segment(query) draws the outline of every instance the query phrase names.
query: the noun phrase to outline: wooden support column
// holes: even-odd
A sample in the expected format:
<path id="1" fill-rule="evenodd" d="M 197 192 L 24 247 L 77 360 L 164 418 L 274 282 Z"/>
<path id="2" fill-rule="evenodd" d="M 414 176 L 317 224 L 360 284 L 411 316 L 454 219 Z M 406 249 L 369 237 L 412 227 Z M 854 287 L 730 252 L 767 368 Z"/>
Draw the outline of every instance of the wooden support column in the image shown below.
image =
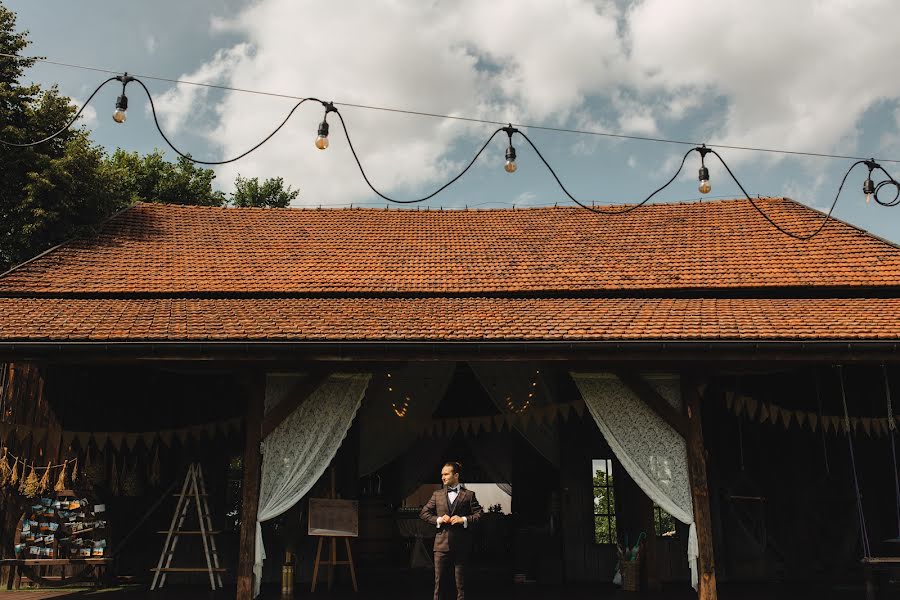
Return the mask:
<path id="1" fill-rule="evenodd" d="M 682 373 L 682 397 L 688 419 L 687 453 L 695 524 L 699 548 L 698 567 L 699 581 L 698 600 L 717 600 L 717 593 L 712 528 L 706 465 L 706 459 L 701 420 L 701 400 L 697 380 L 692 374 Z"/>
<path id="2" fill-rule="evenodd" d="M 247 399 L 245 448 L 243 458 L 242 507 L 239 546 L 239 557 L 236 576 L 237 582 L 237 600 L 251 600 L 253 591 L 253 568 L 255 553 L 256 520 L 258 509 L 261 472 L 261 457 L 260 453 L 261 427 L 264 410 L 266 377 L 264 373 L 260 372 L 242 378 L 241 383 L 246 392 Z"/>

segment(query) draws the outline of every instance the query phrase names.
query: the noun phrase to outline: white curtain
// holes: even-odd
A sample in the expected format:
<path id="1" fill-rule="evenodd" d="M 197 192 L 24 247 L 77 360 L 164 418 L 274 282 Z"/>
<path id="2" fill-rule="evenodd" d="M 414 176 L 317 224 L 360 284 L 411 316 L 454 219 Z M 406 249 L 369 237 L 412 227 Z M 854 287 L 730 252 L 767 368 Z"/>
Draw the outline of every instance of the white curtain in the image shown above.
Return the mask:
<path id="1" fill-rule="evenodd" d="M 469 364 L 483 388 L 501 413 L 507 417 L 524 417 L 524 419 L 514 418 L 508 422 L 545 458 L 555 467 L 559 467 L 559 445 L 558 430 L 555 420 L 548 422 L 538 422 L 527 419 L 529 410 L 555 403 L 551 388 L 547 385 L 538 365 L 515 362 L 473 362 Z M 524 402 L 528 402 L 528 407 L 524 407 Z"/>
<path id="2" fill-rule="evenodd" d="M 614 375 L 571 373 L 590 412 L 612 450 L 629 475 L 652 500 L 670 515 L 689 526 L 688 555 L 692 585 L 696 590 L 698 583 L 697 558 L 699 553 L 694 522 L 688 468 L 686 443 L 683 437 L 671 427 Z M 682 406 L 676 378 L 668 382 L 656 380 L 649 381 L 675 408 Z"/>
<path id="3" fill-rule="evenodd" d="M 307 493 L 321 476 L 337 452 L 356 414 L 370 378 L 370 374 L 332 374 L 289 416 L 261 443 L 262 463 L 259 506 L 257 515 L 254 569 L 254 597 L 259 595 L 263 563 L 266 557 L 262 535 L 261 522 L 277 517 L 291 508 Z M 277 405 L 302 376 L 294 375 L 271 375 L 267 378 L 266 411 Z"/>
<path id="4" fill-rule="evenodd" d="M 415 426 L 431 419 L 436 408 L 445 395 L 455 369 L 455 363 L 413 363 L 374 377 L 371 381 L 358 415 L 360 434 L 359 477 L 374 473 L 408 450 L 421 435 L 421 428 Z"/>

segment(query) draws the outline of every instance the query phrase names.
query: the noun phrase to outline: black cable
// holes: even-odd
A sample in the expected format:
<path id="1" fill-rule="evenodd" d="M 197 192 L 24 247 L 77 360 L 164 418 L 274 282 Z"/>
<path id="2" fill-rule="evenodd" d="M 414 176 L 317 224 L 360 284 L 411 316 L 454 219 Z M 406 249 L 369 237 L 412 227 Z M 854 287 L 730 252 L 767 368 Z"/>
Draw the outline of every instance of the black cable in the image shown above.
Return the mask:
<path id="1" fill-rule="evenodd" d="M 158 120 L 152 96 L 149 90 L 140 79 L 136 78 L 132 80 L 136 82 L 144 89 L 150 103 L 154 122 L 158 131 L 168 146 L 180 156 L 196 164 L 209 165 L 221 165 L 230 163 L 238 160 L 253 152 L 265 143 L 281 130 L 299 106 L 310 100 L 325 103 L 313 97 L 300 99 L 288 113 L 282 122 L 269 134 L 254 146 L 245 152 L 233 158 L 220 161 L 207 161 L 195 159 L 188 154 L 184 153 L 174 146 L 163 131 Z"/>
<path id="2" fill-rule="evenodd" d="M 433 197 L 461 178 L 474 164 L 493 139 L 499 132 L 504 130 L 504 128 L 499 128 L 494 131 L 468 164 L 462 171 L 446 183 L 430 194 L 419 199 L 405 200 L 398 200 L 388 197 L 373 186 L 366 174 L 352 142 L 345 122 L 340 112 L 336 110 L 334 112 L 338 115 L 350 149 L 352 154 L 367 185 L 373 192 L 383 199 L 396 204 L 411 204 L 425 201 Z"/>
<path id="3" fill-rule="evenodd" d="M 858 160 L 851 165 L 843 177 L 835 198 L 827 214 L 820 224 L 812 233 L 806 234 L 797 234 L 787 230 L 780 226 L 772 220 L 766 212 L 762 210 L 744 188 L 721 156 L 714 150 L 710 149 L 709 152 L 717 157 L 721 163 L 755 209 L 774 227 L 779 231 L 791 237 L 800 241 L 806 241 L 817 235 L 825 226 L 831 218 L 832 213 L 837 203 L 843 187 L 851 171 L 857 166 L 866 162 L 863 160 Z"/>
<path id="4" fill-rule="evenodd" d="M 100 84 L 82 105 L 71 120 L 64 126 L 52 134 L 40 140 L 27 143 L 17 143 L 0 140 L 0 144 L 5 146 L 22 148 L 34 146 L 47 142 L 61 134 L 72 126 L 82 113 L 96 94 L 108 83 L 117 79 L 117 77 L 111 77 Z"/>
<path id="5" fill-rule="evenodd" d="M 606 132 L 553 127 L 518 123 L 511 123 L 516 127 L 555 132 L 597 136 L 651 142 L 698 146 L 700 143 L 691 141 L 630 135 Z M 345 102 L 334 101 L 333 105 L 396 113 L 485 124 L 501 125 L 505 122 L 444 114 Z M 183 80 L 143 74 L 136 77 L 164 82 L 180 84 L 281 98 L 301 99 L 294 95 Z M 707 146 L 733 150 L 739 150 L 811 157 L 850 160 L 863 159 L 856 156 L 755 147 L 707 143 Z M 6 57 L 21 60 L 28 60 L 65 67 L 105 73 L 118 73 L 118 71 L 50 60 L 40 57 L 21 57 L 14 54 L 0 53 L 0 57 Z M 900 163 L 900 159 L 878 159 L 882 162 Z"/>
<path id="6" fill-rule="evenodd" d="M 595 213 L 609 215 L 616 215 L 628 213 L 644 205 L 658 193 L 666 188 L 677 178 L 684 166 L 687 156 L 698 150 L 694 147 L 684 154 L 680 165 L 674 175 L 664 184 L 653 192 L 638 204 L 628 206 L 623 209 L 613 211 L 598 209 L 594 207 L 585 205 L 573 196 L 562 183 L 554 170 L 535 145 L 528 136 L 520 131 L 517 131 L 528 143 L 548 169 L 562 190 L 570 199 L 581 207 Z"/>

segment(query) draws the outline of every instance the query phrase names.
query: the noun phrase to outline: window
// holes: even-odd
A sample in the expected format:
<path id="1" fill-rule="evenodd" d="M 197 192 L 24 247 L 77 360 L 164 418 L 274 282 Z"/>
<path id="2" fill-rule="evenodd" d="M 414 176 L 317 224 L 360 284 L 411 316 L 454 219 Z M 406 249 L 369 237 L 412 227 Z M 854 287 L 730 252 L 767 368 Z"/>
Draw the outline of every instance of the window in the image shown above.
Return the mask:
<path id="1" fill-rule="evenodd" d="M 675 519 L 654 502 L 653 505 L 654 514 L 655 532 L 657 537 L 674 537 L 676 534 Z"/>
<path id="2" fill-rule="evenodd" d="M 593 494 L 594 510 L 595 544 L 615 544 L 617 540 L 615 512 L 615 497 L 613 481 L 612 459 L 593 459 L 592 464 Z"/>

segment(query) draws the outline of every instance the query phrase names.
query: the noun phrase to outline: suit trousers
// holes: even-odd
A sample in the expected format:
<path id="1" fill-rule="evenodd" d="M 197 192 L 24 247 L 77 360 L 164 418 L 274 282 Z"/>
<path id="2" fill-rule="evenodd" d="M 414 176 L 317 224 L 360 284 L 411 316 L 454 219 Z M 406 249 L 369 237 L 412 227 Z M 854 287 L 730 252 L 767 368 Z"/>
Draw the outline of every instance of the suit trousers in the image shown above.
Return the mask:
<path id="1" fill-rule="evenodd" d="M 442 582 L 444 588 L 449 588 L 451 579 L 450 572 L 454 574 L 457 600 L 464 600 L 465 596 L 465 571 L 467 560 L 452 551 L 447 552 L 435 551 L 434 556 L 435 578 L 434 600 L 441 600 Z"/>

